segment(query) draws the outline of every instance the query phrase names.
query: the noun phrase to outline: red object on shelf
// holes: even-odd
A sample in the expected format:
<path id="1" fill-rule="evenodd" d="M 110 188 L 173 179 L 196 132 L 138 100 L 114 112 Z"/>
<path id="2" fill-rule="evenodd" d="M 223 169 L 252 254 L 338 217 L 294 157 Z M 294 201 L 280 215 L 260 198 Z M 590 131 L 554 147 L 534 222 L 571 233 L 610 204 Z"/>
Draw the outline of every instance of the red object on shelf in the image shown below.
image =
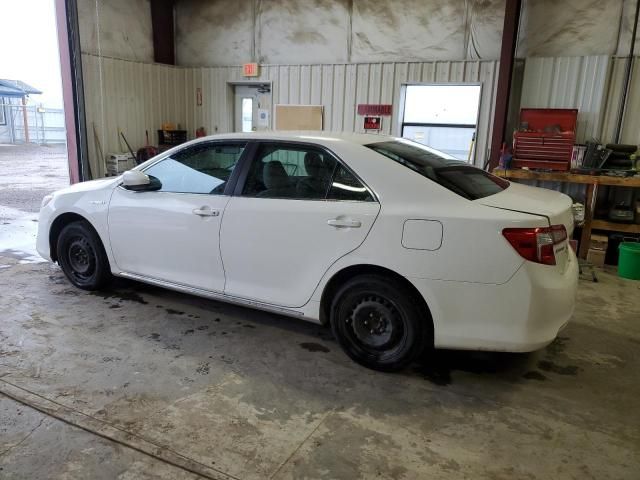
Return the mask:
<path id="1" fill-rule="evenodd" d="M 513 144 L 514 157 L 512 163 L 512 168 L 520 168 L 524 167 L 541 169 L 567 171 L 570 169 L 571 158 L 575 137 L 578 109 L 531 109 L 525 108 L 520 111 L 520 128 L 526 124 L 526 130 L 519 130 L 514 133 Z"/>

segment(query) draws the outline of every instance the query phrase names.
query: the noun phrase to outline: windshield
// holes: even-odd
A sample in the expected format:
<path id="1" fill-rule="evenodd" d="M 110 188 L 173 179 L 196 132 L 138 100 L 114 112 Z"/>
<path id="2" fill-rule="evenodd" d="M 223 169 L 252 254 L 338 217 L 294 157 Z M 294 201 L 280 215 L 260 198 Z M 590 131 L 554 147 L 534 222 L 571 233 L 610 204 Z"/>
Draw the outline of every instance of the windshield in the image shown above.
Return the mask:
<path id="1" fill-rule="evenodd" d="M 365 146 L 390 159 L 399 163 L 467 199 L 473 200 L 489 196 L 500 192 L 509 186 L 509 182 L 478 168 L 471 166 L 448 155 L 415 142 L 404 140 L 396 140 L 371 144 Z"/>

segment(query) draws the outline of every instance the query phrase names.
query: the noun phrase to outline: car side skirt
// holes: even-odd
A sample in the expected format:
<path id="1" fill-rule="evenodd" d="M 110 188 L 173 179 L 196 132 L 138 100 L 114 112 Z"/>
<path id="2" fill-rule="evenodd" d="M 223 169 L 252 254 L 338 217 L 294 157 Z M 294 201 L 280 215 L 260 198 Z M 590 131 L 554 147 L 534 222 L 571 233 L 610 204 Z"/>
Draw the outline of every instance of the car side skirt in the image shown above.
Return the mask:
<path id="1" fill-rule="evenodd" d="M 214 300 L 266 311 L 303 319 L 315 323 L 319 323 L 318 320 L 306 317 L 302 311 L 278 306 L 244 298 L 227 295 L 223 293 L 206 290 L 186 285 L 171 282 L 141 275 L 125 272 L 118 272 L 113 275 L 125 278 L 146 283 L 176 291 Z"/>

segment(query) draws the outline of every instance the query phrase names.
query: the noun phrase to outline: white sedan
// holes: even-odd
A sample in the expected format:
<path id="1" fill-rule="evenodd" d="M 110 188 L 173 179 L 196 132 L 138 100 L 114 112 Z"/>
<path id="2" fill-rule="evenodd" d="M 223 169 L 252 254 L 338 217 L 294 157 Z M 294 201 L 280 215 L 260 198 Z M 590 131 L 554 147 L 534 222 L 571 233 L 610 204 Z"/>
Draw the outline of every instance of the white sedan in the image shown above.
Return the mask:
<path id="1" fill-rule="evenodd" d="M 429 347 L 530 352 L 551 343 L 573 314 L 577 284 L 578 262 L 567 240 L 573 229 L 571 199 L 564 194 L 508 182 L 432 149 L 407 140 L 378 135 L 254 133 L 211 136 L 183 144 L 152 159 L 121 176 L 77 184 L 43 198 L 36 248 L 44 258 L 58 262 L 69 280 L 79 288 L 91 290 L 105 287 L 112 274 L 196 295 L 267 310 L 330 326 L 340 345 L 352 359 L 368 367 L 388 371 L 404 367 Z"/>

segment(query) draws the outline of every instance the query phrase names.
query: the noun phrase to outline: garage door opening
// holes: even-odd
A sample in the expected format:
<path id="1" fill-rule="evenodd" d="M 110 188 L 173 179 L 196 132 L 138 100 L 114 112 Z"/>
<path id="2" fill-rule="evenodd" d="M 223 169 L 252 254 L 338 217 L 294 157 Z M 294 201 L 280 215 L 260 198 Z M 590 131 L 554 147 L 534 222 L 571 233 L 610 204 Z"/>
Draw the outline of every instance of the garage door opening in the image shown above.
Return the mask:
<path id="1" fill-rule="evenodd" d="M 449 154 L 461 160 L 472 162 L 474 155 L 474 148 L 480 102 L 481 86 L 477 84 L 454 85 L 448 84 L 431 84 L 429 85 L 407 85 L 405 92 L 404 114 L 401 130 L 401 136 L 429 146 Z"/>
<path id="2" fill-rule="evenodd" d="M 2 46 L 0 65 L 0 256 L 21 263 L 33 263 L 41 261 L 35 249 L 38 215 L 43 197 L 69 185 L 69 166 L 66 142 L 66 135 L 54 1 L 23 0 L 19 2 L 2 2 L 3 23 L 0 32 L 0 42 Z"/>

